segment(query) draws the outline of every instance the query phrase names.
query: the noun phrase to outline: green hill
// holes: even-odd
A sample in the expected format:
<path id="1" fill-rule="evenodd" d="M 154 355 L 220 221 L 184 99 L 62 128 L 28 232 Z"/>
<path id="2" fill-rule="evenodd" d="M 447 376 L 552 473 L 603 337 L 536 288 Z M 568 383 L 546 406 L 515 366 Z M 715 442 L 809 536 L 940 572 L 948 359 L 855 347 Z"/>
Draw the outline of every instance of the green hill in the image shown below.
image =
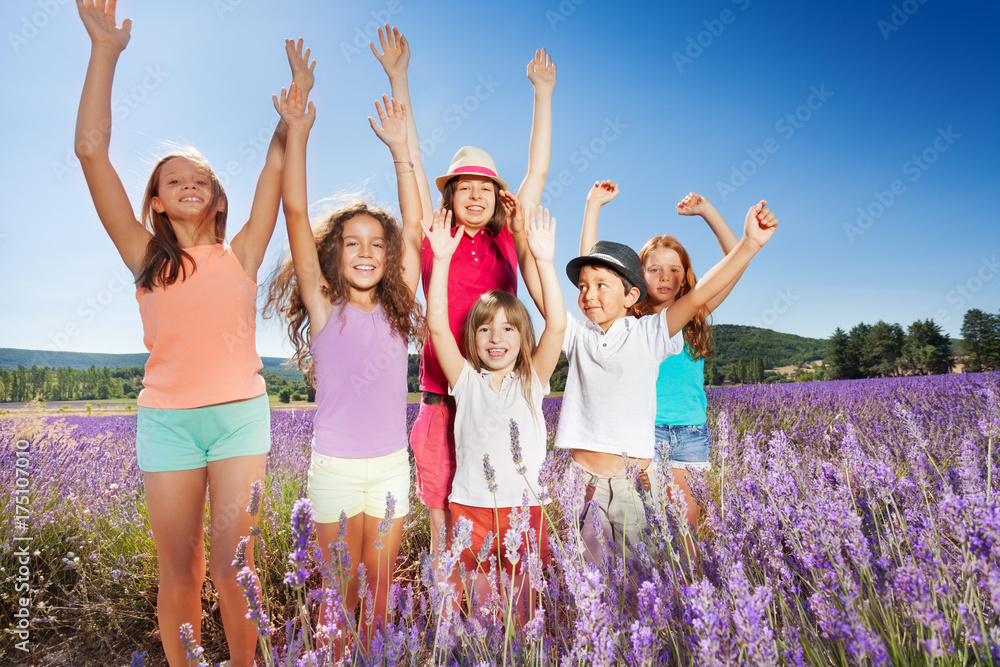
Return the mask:
<path id="1" fill-rule="evenodd" d="M 713 360 L 721 369 L 737 362 L 741 358 L 748 362 L 755 357 L 763 358 L 767 369 L 800 364 L 806 361 L 820 360 L 825 358 L 827 347 L 827 340 L 804 337 L 750 326 L 722 324 L 716 324 L 712 326 L 713 344 L 716 353 L 709 360 Z"/>
<path id="2" fill-rule="evenodd" d="M 99 353 L 85 353 L 7 348 L 0 348 L 0 369 L 16 369 L 19 363 L 29 369 L 34 365 L 41 367 L 47 366 L 51 368 L 69 367 L 75 369 L 87 369 L 92 365 L 98 368 L 107 367 L 112 369 L 125 367 L 144 366 L 148 357 L 148 353 L 121 354 Z M 302 375 L 294 366 L 283 366 L 285 359 L 272 357 L 262 357 L 263 372 L 288 379 L 301 379 Z"/>

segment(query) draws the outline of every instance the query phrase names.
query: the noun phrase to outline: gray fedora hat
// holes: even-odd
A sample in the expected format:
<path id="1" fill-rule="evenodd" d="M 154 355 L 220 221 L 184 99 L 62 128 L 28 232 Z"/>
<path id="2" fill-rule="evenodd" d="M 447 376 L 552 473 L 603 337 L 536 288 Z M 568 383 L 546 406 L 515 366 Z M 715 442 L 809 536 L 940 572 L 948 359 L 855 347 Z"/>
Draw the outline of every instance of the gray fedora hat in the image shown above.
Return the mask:
<path id="1" fill-rule="evenodd" d="M 567 274 L 573 284 L 577 284 L 582 266 L 595 264 L 604 266 L 623 276 L 639 290 L 640 294 L 637 303 L 646 297 L 647 291 L 642 272 L 642 265 L 638 255 L 633 249 L 623 244 L 609 241 L 597 241 L 587 255 L 578 257 L 570 261 L 567 266 Z"/>

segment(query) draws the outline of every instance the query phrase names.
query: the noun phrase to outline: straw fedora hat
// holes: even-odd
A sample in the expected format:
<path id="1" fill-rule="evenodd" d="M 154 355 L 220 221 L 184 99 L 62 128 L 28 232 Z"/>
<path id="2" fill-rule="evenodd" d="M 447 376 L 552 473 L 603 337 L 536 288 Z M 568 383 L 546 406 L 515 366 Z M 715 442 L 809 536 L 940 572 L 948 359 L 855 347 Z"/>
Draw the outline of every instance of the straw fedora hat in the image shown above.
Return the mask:
<path id="1" fill-rule="evenodd" d="M 446 174 L 435 179 L 436 186 L 442 193 L 446 183 L 451 179 L 458 176 L 466 175 L 485 176 L 495 181 L 499 186 L 501 190 L 508 190 L 508 185 L 506 181 L 498 176 L 494 161 L 489 154 L 478 148 L 470 146 L 464 146 L 456 153 Z"/>

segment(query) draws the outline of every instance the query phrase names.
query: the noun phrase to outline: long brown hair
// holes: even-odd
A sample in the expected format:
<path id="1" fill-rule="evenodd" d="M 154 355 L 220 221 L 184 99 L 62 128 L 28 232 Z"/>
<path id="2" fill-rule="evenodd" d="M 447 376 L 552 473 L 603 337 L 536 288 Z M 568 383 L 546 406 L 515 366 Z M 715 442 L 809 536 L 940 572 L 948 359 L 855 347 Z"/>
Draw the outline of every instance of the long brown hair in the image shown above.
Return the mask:
<path id="1" fill-rule="evenodd" d="M 476 342 L 476 331 L 483 324 L 491 321 L 499 310 L 503 309 L 508 322 L 518 330 L 521 344 L 518 358 L 515 363 L 514 370 L 523 379 L 523 392 L 529 406 L 533 406 L 532 399 L 532 357 L 536 348 L 536 342 L 530 318 L 526 308 L 515 295 L 505 291 L 493 290 L 482 294 L 473 304 L 467 314 L 463 324 L 461 345 L 464 356 L 477 373 L 482 370 L 483 364 L 477 353 Z"/>
<path id="2" fill-rule="evenodd" d="M 506 220 L 506 216 L 499 195 L 501 191 L 501 187 L 498 182 L 485 176 L 481 177 L 490 180 L 494 186 L 495 211 L 489 221 L 484 227 L 488 229 L 496 236 L 503 230 Z M 446 183 L 442 191 L 441 207 L 454 213 L 453 206 L 453 200 L 456 187 L 459 180 L 459 176 L 455 176 Z M 453 224 L 458 225 L 459 223 L 453 220 Z"/>
<path id="3" fill-rule="evenodd" d="M 403 279 L 403 243 L 401 229 L 391 214 L 381 208 L 361 200 L 356 200 L 338 208 L 312 229 L 322 272 L 327 284 L 323 289 L 324 295 L 330 302 L 343 308 L 350 295 L 350 286 L 344 278 L 342 265 L 344 225 L 357 215 L 367 215 L 380 222 L 386 246 L 385 271 L 374 291 L 373 300 L 381 305 L 392 328 L 402 339 L 412 343 L 419 342 L 424 327 L 421 308 Z M 310 339 L 308 313 L 302 301 L 290 252 L 287 253 L 271 277 L 263 317 L 279 314 L 288 322 L 288 335 L 296 351 L 292 359 L 301 371 L 308 367 Z"/>
<path id="4" fill-rule="evenodd" d="M 697 282 L 688 254 L 682 244 L 672 235 L 663 235 L 650 239 L 638 253 L 644 269 L 649 255 L 654 251 L 661 248 L 674 250 L 678 254 L 684 269 L 684 281 L 678 290 L 676 298 L 682 297 L 693 289 Z M 707 306 L 703 306 L 684 328 L 685 346 L 695 359 L 706 358 L 714 354 L 711 344 L 711 326 L 708 322 L 709 311 Z M 648 293 L 646 299 L 634 306 L 632 312 L 636 317 L 652 314 L 654 305 Z"/>
<path id="5" fill-rule="evenodd" d="M 203 156 L 192 148 L 173 152 L 159 159 L 153 169 L 145 190 L 141 211 L 142 222 L 153 235 L 146 247 L 144 258 L 139 267 L 136 285 L 149 290 L 158 285 L 164 287 L 172 284 L 179 279 L 186 280 L 188 273 L 186 263 L 190 264 L 192 274 L 196 268 L 193 258 L 180 247 L 173 227 L 165 213 L 155 211 L 152 206 L 152 198 L 159 196 L 160 173 L 167 162 L 176 158 L 186 159 L 205 171 L 212 183 L 212 198 L 206 211 L 215 210 L 214 231 L 216 243 L 222 243 L 225 238 L 228 206 L 226 196 L 220 181 Z"/>

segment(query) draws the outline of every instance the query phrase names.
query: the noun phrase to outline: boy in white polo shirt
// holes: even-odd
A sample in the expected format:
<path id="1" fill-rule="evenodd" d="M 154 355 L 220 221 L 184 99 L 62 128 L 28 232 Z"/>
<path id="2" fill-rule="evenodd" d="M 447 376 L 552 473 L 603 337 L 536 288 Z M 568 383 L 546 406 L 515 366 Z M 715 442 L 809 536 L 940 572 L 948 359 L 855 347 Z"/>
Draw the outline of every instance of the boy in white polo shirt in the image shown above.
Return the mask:
<path id="1" fill-rule="evenodd" d="M 737 278 L 755 254 L 772 237 L 778 222 L 763 200 L 750 209 L 746 217 L 743 237 L 729 254 L 698 281 L 697 286 L 660 314 L 639 319 L 628 315 L 628 309 L 646 296 L 640 258 L 629 246 L 599 240 L 588 254 L 570 261 L 566 273 L 579 290 L 578 304 L 587 321 L 579 321 L 570 314 L 563 344 L 569 364 L 555 447 L 571 449 L 575 466 L 587 489 L 577 500 L 576 509 L 583 538 L 592 560 L 600 560 L 590 501 L 595 503 L 602 531 L 625 557 L 631 554 L 625 542 L 635 542 L 646 523 L 641 494 L 655 494 L 654 478 L 644 472 L 654 456 L 654 428 L 656 412 L 656 382 L 660 362 L 683 349 L 683 327 L 700 309 Z M 636 482 L 629 482 L 625 463 L 639 470 Z"/>

